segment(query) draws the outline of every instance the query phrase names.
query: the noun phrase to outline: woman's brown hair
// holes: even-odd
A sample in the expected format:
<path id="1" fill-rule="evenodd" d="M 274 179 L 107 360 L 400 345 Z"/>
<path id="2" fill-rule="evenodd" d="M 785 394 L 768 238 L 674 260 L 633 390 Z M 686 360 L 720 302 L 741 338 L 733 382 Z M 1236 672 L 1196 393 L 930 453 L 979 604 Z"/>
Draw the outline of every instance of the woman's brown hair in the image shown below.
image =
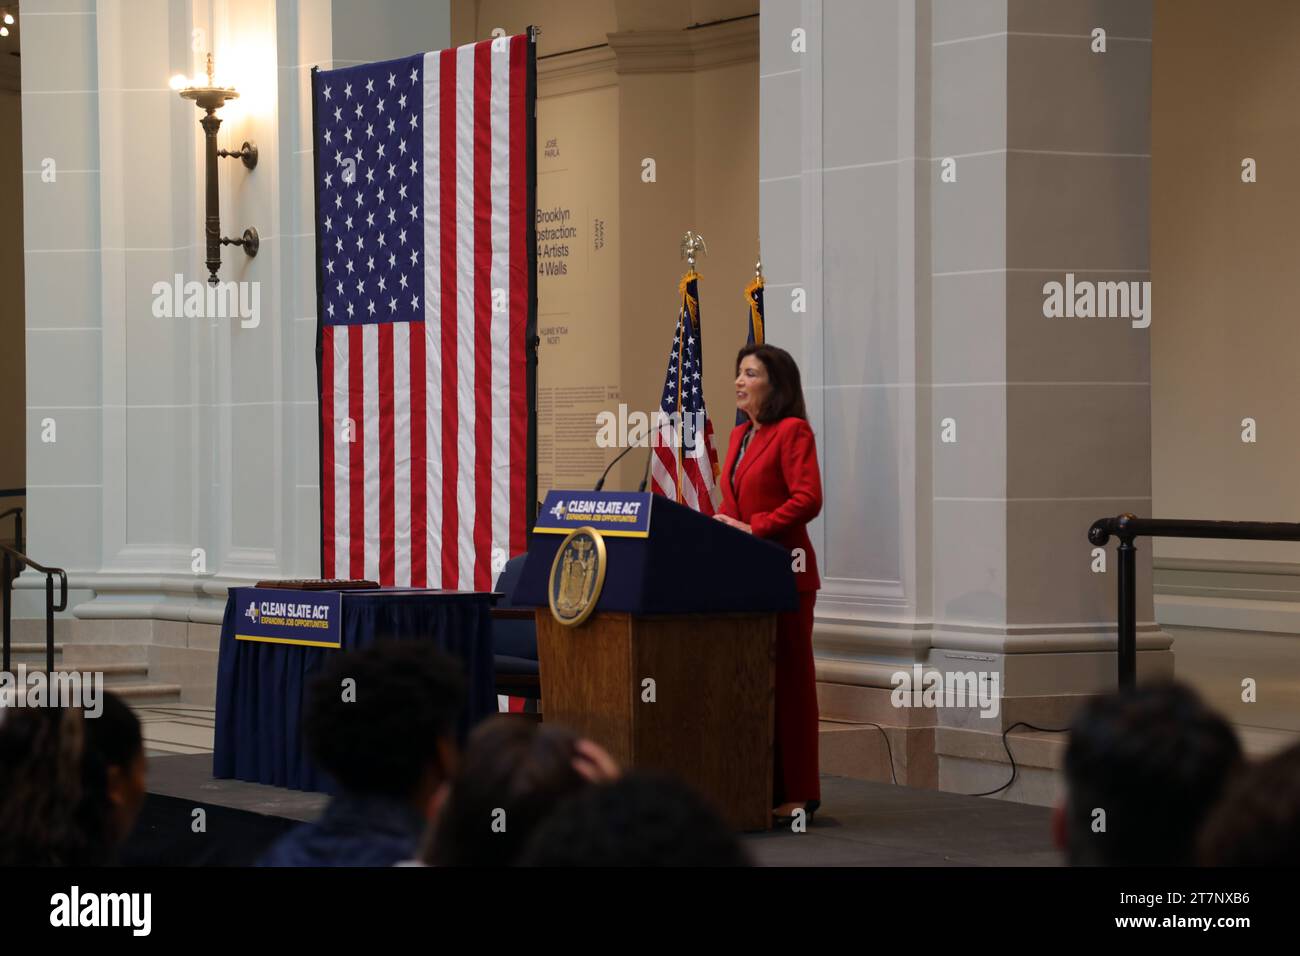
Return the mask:
<path id="1" fill-rule="evenodd" d="M 750 344 L 739 350 L 736 362 L 736 374 L 738 378 L 741 364 L 747 356 L 755 356 L 763 365 L 768 375 L 769 391 L 757 416 L 758 423 L 765 424 L 789 417 L 807 420 L 806 409 L 798 366 L 788 352 L 776 346 Z"/>
<path id="2" fill-rule="evenodd" d="M 117 695 L 105 692 L 99 717 L 87 718 L 80 707 L 0 708 L 0 867 L 47 865 L 100 866 L 111 862 L 116 846 L 127 834 L 114 832 L 113 804 L 108 792 L 109 768 L 126 768 L 144 753 L 139 720 Z"/>
<path id="3" fill-rule="evenodd" d="M 552 723 L 538 724 L 516 715 L 497 715 L 481 723 L 471 734 L 449 796 L 421 851 L 422 861 L 435 866 L 511 866 L 533 832 L 563 799 L 587 787 L 588 781 L 574 766 L 578 737 L 570 730 Z M 493 825 L 499 814 L 507 826 L 497 833 Z"/>

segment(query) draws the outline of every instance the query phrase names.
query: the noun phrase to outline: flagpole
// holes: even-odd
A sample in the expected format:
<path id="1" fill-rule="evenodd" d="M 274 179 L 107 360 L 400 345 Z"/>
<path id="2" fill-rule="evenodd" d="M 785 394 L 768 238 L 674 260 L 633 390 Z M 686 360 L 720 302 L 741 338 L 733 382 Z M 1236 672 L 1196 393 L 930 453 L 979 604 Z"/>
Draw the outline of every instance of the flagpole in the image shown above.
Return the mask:
<path id="1" fill-rule="evenodd" d="M 538 331 L 538 292 L 536 217 L 537 195 L 537 131 L 536 108 L 537 86 L 537 46 L 541 28 L 530 24 L 527 29 L 530 40 L 525 61 L 525 151 L 526 229 L 525 248 L 528 287 L 527 316 L 524 333 L 525 359 L 525 392 L 527 407 L 525 501 L 525 547 L 530 544 L 538 503 L 538 468 L 539 446 L 538 409 L 538 373 L 540 338 Z"/>
<path id="2" fill-rule="evenodd" d="M 755 262 L 754 278 L 746 288 L 745 295 L 751 314 L 751 326 L 754 344 L 764 344 L 765 340 L 764 318 L 759 308 L 757 295 L 765 286 L 760 251 L 760 258 Z"/>
<path id="3" fill-rule="evenodd" d="M 684 503 L 682 475 L 684 451 L 682 437 L 684 430 L 684 423 L 682 411 L 683 371 L 683 351 L 686 326 L 692 319 L 689 303 L 690 295 L 690 281 L 699 279 L 695 269 L 697 251 L 707 254 L 707 248 L 703 236 L 689 229 L 681 239 L 680 246 L 681 256 L 687 260 L 688 269 L 679 286 L 682 297 L 677 362 L 678 380 L 677 413 L 678 442 L 675 457 L 677 468 L 676 483 L 677 499 L 679 503 Z"/>
<path id="4" fill-rule="evenodd" d="M 748 332 L 745 346 L 765 344 L 765 322 L 760 300 L 764 284 L 760 249 L 754 268 L 754 277 L 743 291 L 749 314 Z M 746 423 L 748 416 L 746 412 L 736 409 L 735 424 L 738 427 Z"/>
<path id="5" fill-rule="evenodd" d="M 681 302 L 681 320 L 677 325 L 677 371 L 677 447 L 672 456 L 677 462 L 677 503 L 682 504 L 681 483 L 681 351 L 686 332 L 686 325 L 690 320 L 690 310 L 686 306 L 686 296 L 682 293 Z"/>
<path id="6" fill-rule="evenodd" d="M 318 528 L 325 529 L 325 480 L 334 481 L 334 475 L 325 476 L 324 455 L 326 437 L 324 416 L 321 411 L 322 397 L 324 393 L 323 370 L 324 314 L 324 280 L 321 268 L 321 253 L 322 232 L 317 221 L 320 208 L 319 150 L 313 148 L 313 187 L 314 199 L 313 220 L 315 236 L 315 264 L 316 334 L 315 345 L 317 400 L 318 464 Z M 311 70 L 310 98 L 313 145 L 319 130 L 315 106 L 315 96 L 318 80 L 319 66 L 312 65 Z M 336 577 L 335 569 L 325 567 L 326 549 L 325 536 L 322 532 L 319 536 L 319 578 L 324 579 Z M 332 432 L 329 438 L 333 442 Z"/>

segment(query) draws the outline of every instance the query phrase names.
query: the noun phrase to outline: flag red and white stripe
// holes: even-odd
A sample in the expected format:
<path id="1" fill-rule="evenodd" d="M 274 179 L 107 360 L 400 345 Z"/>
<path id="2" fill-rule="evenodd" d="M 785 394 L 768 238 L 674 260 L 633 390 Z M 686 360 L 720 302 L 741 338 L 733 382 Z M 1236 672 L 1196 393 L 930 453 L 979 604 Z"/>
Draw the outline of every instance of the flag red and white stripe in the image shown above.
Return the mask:
<path id="1" fill-rule="evenodd" d="M 532 167 L 529 161 L 534 50 L 528 36 L 522 35 L 396 60 L 313 74 L 321 325 L 320 358 L 322 577 L 377 579 L 382 585 L 484 590 L 491 587 L 494 567 L 525 549 L 528 421 L 525 350 L 533 293 Z"/>

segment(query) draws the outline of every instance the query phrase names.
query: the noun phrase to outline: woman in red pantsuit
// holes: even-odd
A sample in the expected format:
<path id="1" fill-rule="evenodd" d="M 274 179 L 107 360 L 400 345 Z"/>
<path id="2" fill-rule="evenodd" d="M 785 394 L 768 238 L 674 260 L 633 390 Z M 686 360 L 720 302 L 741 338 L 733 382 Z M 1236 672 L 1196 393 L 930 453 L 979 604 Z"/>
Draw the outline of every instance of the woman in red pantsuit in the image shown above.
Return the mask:
<path id="1" fill-rule="evenodd" d="M 822 491 L 813 432 L 808 424 L 798 367 L 787 351 L 768 345 L 749 345 L 737 357 L 736 407 L 750 419 L 733 430 L 722 475 L 722 507 L 716 518 L 745 532 L 777 542 L 791 550 L 799 601 L 798 610 L 779 614 L 776 648 L 774 818 L 785 819 L 802 807 L 811 815 L 820 804 L 818 769 L 818 712 L 812 644 L 814 602 L 820 585 L 815 554 L 805 527 L 822 509 Z"/>

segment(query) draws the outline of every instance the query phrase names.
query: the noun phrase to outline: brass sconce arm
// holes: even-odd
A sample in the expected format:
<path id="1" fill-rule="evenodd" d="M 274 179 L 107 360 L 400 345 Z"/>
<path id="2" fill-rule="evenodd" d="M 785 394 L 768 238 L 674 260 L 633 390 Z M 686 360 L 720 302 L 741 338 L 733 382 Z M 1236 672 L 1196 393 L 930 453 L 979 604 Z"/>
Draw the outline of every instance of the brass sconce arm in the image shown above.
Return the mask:
<path id="1" fill-rule="evenodd" d="M 205 136 L 205 264 L 209 272 L 208 283 L 214 286 L 219 282 L 217 274 L 221 264 L 221 245 L 239 245 L 249 257 L 257 255 L 260 243 L 257 229 L 249 227 L 239 239 L 221 236 L 219 205 L 219 183 L 217 169 L 217 158 L 238 158 L 249 171 L 256 167 L 258 159 L 257 146 L 245 141 L 238 151 L 219 149 L 217 145 L 217 133 L 222 121 L 215 111 L 240 94 L 232 88 L 216 86 L 213 77 L 212 57 L 209 53 L 207 60 L 207 86 L 192 85 L 179 88 L 178 92 L 182 98 L 191 100 L 206 113 L 200 120 Z"/>

